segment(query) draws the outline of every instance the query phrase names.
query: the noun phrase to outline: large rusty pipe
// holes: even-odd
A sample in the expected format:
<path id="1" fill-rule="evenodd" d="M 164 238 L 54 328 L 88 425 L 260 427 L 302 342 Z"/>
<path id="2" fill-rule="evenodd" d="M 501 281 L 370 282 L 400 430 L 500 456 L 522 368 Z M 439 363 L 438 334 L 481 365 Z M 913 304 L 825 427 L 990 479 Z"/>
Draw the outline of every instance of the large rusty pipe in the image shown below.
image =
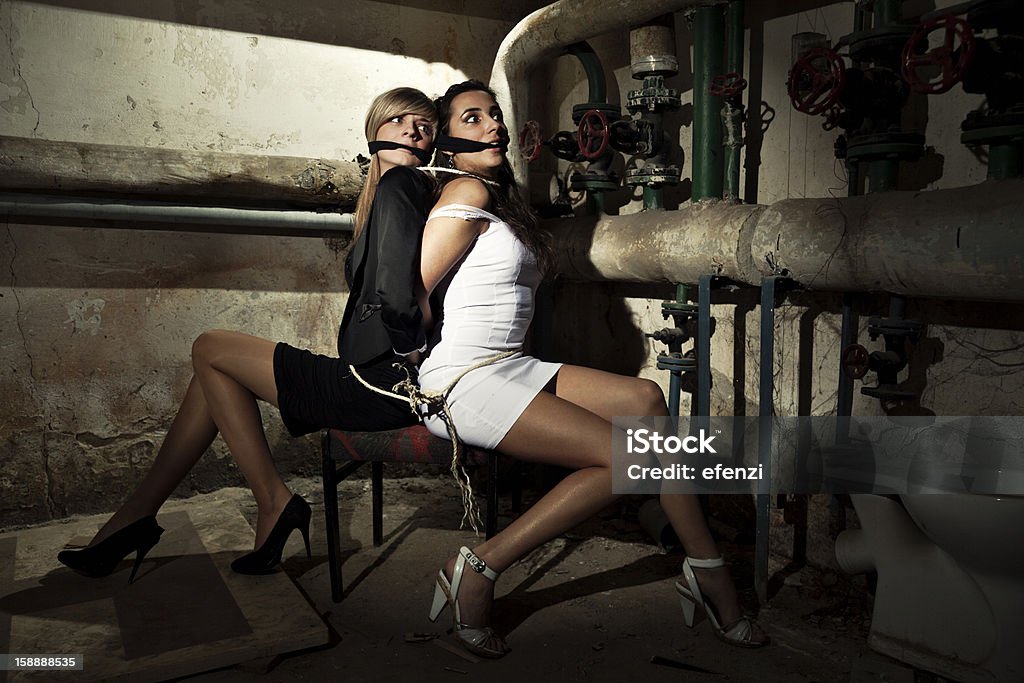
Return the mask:
<path id="1" fill-rule="evenodd" d="M 524 184 L 527 178 L 526 164 L 519 154 L 517 132 L 528 111 L 528 72 L 538 61 L 555 56 L 571 44 L 589 39 L 596 35 L 628 25 L 637 25 L 661 15 L 701 4 L 717 3 L 697 0 L 560 0 L 528 15 L 509 32 L 500 45 L 490 79 L 490 85 L 504 109 L 505 121 L 511 133 L 509 157 L 517 178 Z"/>
<path id="2" fill-rule="evenodd" d="M 709 202 L 674 211 L 580 218 L 552 223 L 558 273 L 573 279 L 636 282 L 690 282 L 709 272 L 757 287 L 767 275 L 784 274 L 811 289 L 846 292 L 882 291 L 906 296 L 1001 301 L 1024 301 L 1024 181 L 1012 180 L 930 192 L 893 192 L 845 198 L 790 199 L 768 206 Z"/>

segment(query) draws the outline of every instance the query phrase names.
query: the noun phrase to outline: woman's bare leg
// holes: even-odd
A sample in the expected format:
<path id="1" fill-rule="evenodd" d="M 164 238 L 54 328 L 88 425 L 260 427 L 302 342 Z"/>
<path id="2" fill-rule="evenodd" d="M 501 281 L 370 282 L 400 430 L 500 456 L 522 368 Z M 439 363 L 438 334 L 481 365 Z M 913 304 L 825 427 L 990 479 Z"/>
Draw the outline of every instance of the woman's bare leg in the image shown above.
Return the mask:
<path id="1" fill-rule="evenodd" d="M 256 399 L 261 399 L 277 406 L 277 394 L 273 371 L 274 342 L 235 332 L 215 330 L 202 333 L 193 346 L 193 367 L 195 372 L 182 403 L 149 472 L 123 505 L 96 535 L 91 544 L 98 542 L 129 523 L 156 512 L 185 477 L 220 432 L 254 494 L 259 509 L 255 547 L 260 547 L 291 496 L 273 465 L 263 429 Z"/>
<path id="2" fill-rule="evenodd" d="M 564 366 L 559 372 L 554 395 L 544 392 L 538 394 L 497 447 L 501 453 L 523 460 L 576 469 L 501 532 L 475 548 L 474 552 L 496 571 L 502 571 L 534 549 L 592 516 L 613 501 L 611 474 L 612 425 L 609 420 L 573 400 L 578 393 L 601 397 L 602 407 L 612 414 L 648 414 L 655 394 L 647 388 L 639 403 L 635 383 L 618 381 L 625 378 L 608 373 L 586 374 L 583 368 Z M 459 597 L 463 622 L 470 625 L 488 624 L 494 584 L 480 575 L 468 571 L 464 576 Z M 446 567 L 450 576 L 456 560 L 452 557 Z M 501 648 L 500 642 L 492 642 L 488 647 Z M 626 406 L 630 406 L 629 412 L 616 412 Z M 656 395 L 663 404 L 659 388 Z"/>
<path id="3" fill-rule="evenodd" d="M 496 449 L 501 453 L 527 461 L 553 464 L 576 469 L 502 531 L 475 548 L 474 552 L 496 571 L 502 571 L 536 547 L 587 519 L 613 500 L 610 463 L 611 425 L 594 414 L 552 394 L 542 392 L 536 396 Z M 462 622 L 471 626 L 487 625 L 495 585 L 481 574 L 464 572 L 458 596 Z M 505 647 L 499 638 L 494 638 L 486 647 L 501 651 Z M 456 558 L 452 556 L 447 563 L 446 574 L 451 577 Z"/>
<path id="4" fill-rule="evenodd" d="M 559 371 L 555 396 L 540 394 L 497 448 L 512 457 L 580 469 L 567 477 L 506 529 L 473 550 L 494 570 L 501 571 L 541 544 L 582 522 L 611 502 L 611 468 L 612 419 L 617 416 L 668 415 L 663 393 L 655 382 L 569 365 Z M 689 556 L 709 559 L 720 555 L 708 528 L 695 495 L 662 495 L 662 503 Z M 730 575 L 726 569 L 695 569 L 702 588 L 716 607 L 725 625 L 738 620 L 742 614 Z M 460 592 L 460 606 L 464 622 L 473 626 L 488 623 L 494 584 L 474 572 L 466 572 Z M 449 575 L 455 563 L 454 557 L 447 564 Z M 497 642 L 488 646 L 501 647 Z"/>
<path id="5" fill-rule="evenodd" d="M 662 390 L 656 383 L 638 378 L 616 375 L 597 370 L 568 366 L 567 371 L 559 374 L 559 394 L 608 420 L 618 416 L 668 416 L 668 411 Z M 720 553 L 707 525 L 698 498 L 693 495 L 662 493 L 660 503 L 689 557 L 704 559 L 719 557 Z M 743 615 L 734 583 L 727 568 L 693 568 L 703 594 L 711 600 L 719 614 L 722 624 L 727 626 L 739 620 Z M 763 640 L 763 633 L 754 636 L 755 641 Z"/>
<path id="6" fill-rule="evenodd" d="M 131 495 L 99 531 L 90 544 L 95 544 L 127 525 L 143 517 L 155 514 L 212 443 L 217 434 L 217 428 L 211 416 L 198 381 L 192 377 L 181 405 L 150 469 Z"/>
<path id="7" fill-rule="evenodd" d="M 235 332 L 215 330 L 202 333 L 193 346 L 193 366 L 211 417 L 254 495 L 258 509 L 255 549 L 262 545 L 292 495 L 275 468 L 265 434 L 257 400 L 262 399 L 277 407 L 277 393 L 273 367 L 275 342 Z"/>

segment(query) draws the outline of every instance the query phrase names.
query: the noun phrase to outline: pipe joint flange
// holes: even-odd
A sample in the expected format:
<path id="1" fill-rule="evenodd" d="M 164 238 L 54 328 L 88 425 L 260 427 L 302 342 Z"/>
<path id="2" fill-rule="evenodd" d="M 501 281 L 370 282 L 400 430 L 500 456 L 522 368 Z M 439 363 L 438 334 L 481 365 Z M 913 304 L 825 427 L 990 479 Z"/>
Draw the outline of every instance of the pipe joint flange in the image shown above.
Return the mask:
<path id="1" fill-rule="evenodd" d="M 601 112 L 609 123 L 613 123 L 623 118 L 620 108 L 616 105 L 602 102 L 586 102 L 573 105 L 572 110 L 572 119 L 574 124 L 578 126 L 585 115 L 590 111 L 595 110 Z"/>
<path id="2" fill-rule="evenodd" d="M 676 75 L 679 71 L 678 59 L 673 55 L 665 54 L 663 55 L 649 55 L 633 62 L 630 67 L 633 78 L 639 80 L 644 79 L 650 76 L 671 76 Z"/>
<path id="3" fill-rule="evenodd" d="M 666 370 L 685 373 L 690 372 L 695 372 L 697 368 L 697 362 L 695 358 L 691 356 L 682 356 L 674 354 L 659 354 L 656 367 L 660 370 Z"/>
<path id="4" fill-rule="evenodd" d="M 876 340 L 879 336 L 890 337 L 908 337 L 914 340 L 918 337 L 924 326 L 920 321 L 910 319 L 870 317 L 868 323 L 868 332 L 871 339 Z"/>
<path id="5" fill-rule="evenodd" d="M 681 173 L 679 168 L 675 166 L 646 166 L 628 170 L 625 179 L 626 184 L 633 187 L 642 186 L 652 187 L 673 186 L 678 185 Z"/>
<path id="6" fill-rule="evenodd" d="M 886 384 L 881 384 L 875 387 L 861 387 L 861 394 L 884 401 L 912 401 L 918 398 L 917 393 L 898 388 L 898 385 Z"/>
<path id="7" fill-rule="evenodd" d="M 647 87 L 629 91 L 627 98 L 627 110 L 631 112 L 646 110 L 652 112 L 668 110 L 675 110 L 681 108 L 681 97 L 677 89 L 661 86 L 645 86 Z"/>
<path id="8" fill-rule="evenodd" d="M 588 172 L 584 173 L 574 173 L 570 179 L 570 188 L 572 191 L 607 192 L 615 191 L 619 189 L 620 184 L 617 178 L 609 174 L 594 172 Z"/>
<path id="9" fill-rule="evenodd" d="M 666 319 L 670 316 L 681 316 L 685 318 L 696 318 L 699 313 L 699 305 L 690 303 L 675 301 L 663 301 L 661 306 L 662 317 Z"/>
<path id="10" fill-rule="evenodd" d="M 916 133 L 888 132 L 866 135 L 850 136 L 847 142 L 846 157 L 851 160 L 869 161 L 875 159 L 899 158 L 906 159 L 914 159 L 920 157 L 924 150 L 925 137 Z"/>

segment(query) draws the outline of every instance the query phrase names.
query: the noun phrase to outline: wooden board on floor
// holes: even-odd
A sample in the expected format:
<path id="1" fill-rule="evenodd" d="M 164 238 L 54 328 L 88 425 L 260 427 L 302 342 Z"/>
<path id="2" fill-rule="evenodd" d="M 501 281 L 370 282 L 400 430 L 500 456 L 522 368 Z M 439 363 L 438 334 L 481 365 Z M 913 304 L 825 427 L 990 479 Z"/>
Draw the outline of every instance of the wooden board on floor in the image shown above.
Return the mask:
<path id="1" fill-rule="evenodd" d="M 127 583 L 134 555 L 128 557 L 111 576 L 96 580 L 80 576 L 58 564 L 55 556 L 69 540 L 87 541 L 106 519 L 106 515 L 49 525 L 0 535 L 0 652 L 15 654 L 84 654 L 84 670 L 59 674 L 49 671 L 0 672 L 0 683 L 72 678 L 76 681 L 160 681 L 328 643 L 327 626 L 284 571 L 264 576 L 242 576 L 230 571 L 230 561 L 252 548 L 253 531 L 238 509 L 230 503 L 189 504 L 185 501 L 166 505 L 157 520 L 165 530 L 160 542 L 147 556 L 134 584 Z M 287 548 L 302 541 L 297 532 Z"/>

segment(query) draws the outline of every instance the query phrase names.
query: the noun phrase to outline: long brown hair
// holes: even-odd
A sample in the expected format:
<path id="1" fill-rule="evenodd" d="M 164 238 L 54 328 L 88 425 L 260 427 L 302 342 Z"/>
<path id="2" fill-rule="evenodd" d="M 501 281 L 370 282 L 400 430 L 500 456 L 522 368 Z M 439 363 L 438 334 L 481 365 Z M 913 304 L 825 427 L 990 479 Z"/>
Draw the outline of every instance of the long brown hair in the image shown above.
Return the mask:
<path id="1" fill-rule="evenodd" d="M 437 115 L 433 102 L 423 93 L 417 89 L 406 87 L 399 87 L 387 91 L 377 96 L 371 104 L 365 119 L 365 136 L 368 142 L 374 141 L 378 130 L 388 119 L 404 114 L 413 114 L 429 120 L 436 127 Z M 379 159 L 375 153 L 371 159 L 366 181 L 357 201 L 355 212 L 355 221 L 353 240 L 358 237 L 366 225 L 381 175 Z"/>
<path id="2" fill-rule="evenodd" d="M 513 170 L 506 156 L 493 179 L 500 184 L 496 186 L 484 183 L 491 197 L 493 213 L 508 223 L 513 233 L 535 256 L 542 271 L 546 271 L 552 260 L 549 233 L 541 228 L 536 215 L 522 195 L 515 180 Z M 438 135 L 450 135 L 451 103 L 455 97 L 465 92 L 480 91 L 487 93 L 497 101 L 494 91 L 480 81 L 469 80 L 450 86 L 443 96 L 435 100 L 438 119 Z M 459 176 L 454 174 L 439 173 L 435 196 L 438 197 L 446 184 Z M 434 166 L 453 167 L 452 157 L 436 150 L 434 160 Z"/>

